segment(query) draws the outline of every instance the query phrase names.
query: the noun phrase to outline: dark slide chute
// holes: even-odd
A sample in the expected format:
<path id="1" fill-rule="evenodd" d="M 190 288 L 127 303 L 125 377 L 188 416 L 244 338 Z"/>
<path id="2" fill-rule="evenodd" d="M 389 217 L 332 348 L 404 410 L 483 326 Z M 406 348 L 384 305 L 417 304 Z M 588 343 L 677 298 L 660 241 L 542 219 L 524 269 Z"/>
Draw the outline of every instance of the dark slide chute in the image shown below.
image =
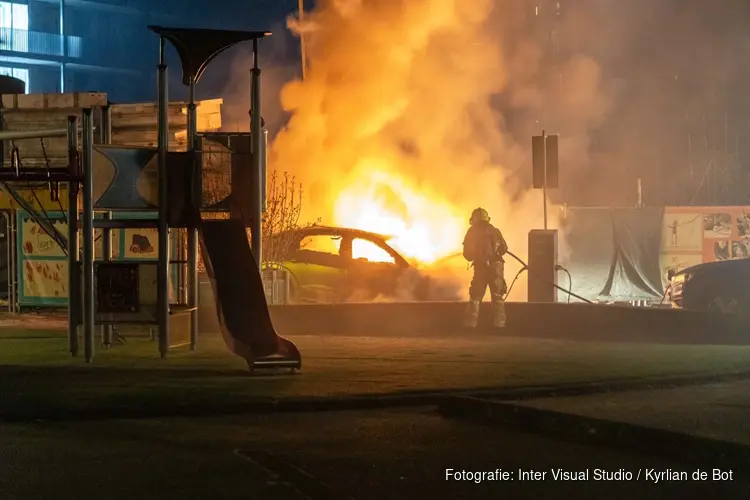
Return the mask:
<path id="1" fill-rule="evenodd" d="M 281 337 L 276 333 L 269 313 L 262 281 L 257 264 L 249 244 L 245 225 L 240 220 L 205 220 L 200 222 L 199 231 L 202 254 L 207 273 L 211 281 L 219 322 L 224 340 L 232 352 L 244 358 L 250 369 L 263 368 L 286 367 L 299 369 L 301 365 L 301 355 L 294 343 Z"/>

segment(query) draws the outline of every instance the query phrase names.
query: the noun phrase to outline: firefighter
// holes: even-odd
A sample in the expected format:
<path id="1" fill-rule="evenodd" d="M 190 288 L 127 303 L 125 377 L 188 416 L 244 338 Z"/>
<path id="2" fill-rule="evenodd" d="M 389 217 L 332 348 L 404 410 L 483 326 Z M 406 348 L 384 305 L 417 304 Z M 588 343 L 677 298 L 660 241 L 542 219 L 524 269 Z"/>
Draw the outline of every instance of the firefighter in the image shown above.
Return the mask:
<path id="1" fill-rule="evenodd" d="M 490 218 L 487 211 L 480 207 L 473 211 L 470 218 L 470 227 L 467 232 L 463 244 L 463 256 L 473 266 L 473 277 L 469 288 L 470 299 L 466 313 L 464 325 L 469 328 L 476 328 L 478 320 L 480 305 L 485 295 L 488 286 L 490 290 L 492 307 L 492 325 L 496 328 L 504 328 L 506 321 L 504 302 L 504 297 L 507 291 L 507 287 L 504 276 L 504 256 L 508 250 L 507 244 L 501 232 L 490 223 Z"/>

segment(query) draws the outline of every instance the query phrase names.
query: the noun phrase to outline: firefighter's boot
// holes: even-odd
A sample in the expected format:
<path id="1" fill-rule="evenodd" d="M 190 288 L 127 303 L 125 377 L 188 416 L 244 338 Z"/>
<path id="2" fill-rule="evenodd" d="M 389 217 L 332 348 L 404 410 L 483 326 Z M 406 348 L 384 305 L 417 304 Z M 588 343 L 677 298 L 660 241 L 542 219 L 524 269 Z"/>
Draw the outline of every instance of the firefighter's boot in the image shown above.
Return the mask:
<path id="1" fill-rule="evenodd" d="M 497 329 L 501 329 L 505 328 L 506 320 L 506 314 L 503 300 L 492 301 L 492 324 L 493 328 Z"/>
<path id="2" fill-rule="evenodd" d="M 470 300 L 467 305 L 464 318 L 464 327 L 469 328 L 477 328 L 480 306 L 480 301 L 474 300 Z"/>

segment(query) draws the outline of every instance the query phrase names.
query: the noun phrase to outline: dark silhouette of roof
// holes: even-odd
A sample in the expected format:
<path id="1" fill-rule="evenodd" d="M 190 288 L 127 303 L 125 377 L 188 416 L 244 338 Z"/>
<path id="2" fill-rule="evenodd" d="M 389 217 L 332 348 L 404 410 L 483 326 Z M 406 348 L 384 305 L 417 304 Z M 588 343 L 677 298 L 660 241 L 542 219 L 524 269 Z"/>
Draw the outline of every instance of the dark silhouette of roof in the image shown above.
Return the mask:
<path id="1" fill-rule="evenodd" d="M 182 66 L 182 83 L 187 86 L 194 76 L 196 84 L 210 62 L 223 51 L 243 41 L 256 40 L 272 35 L 271 31 L 243 31 L 210 29 L 176 28 L 151 25 L 147 28 L 156 33 L 173 44 L 179 55 Z"/>

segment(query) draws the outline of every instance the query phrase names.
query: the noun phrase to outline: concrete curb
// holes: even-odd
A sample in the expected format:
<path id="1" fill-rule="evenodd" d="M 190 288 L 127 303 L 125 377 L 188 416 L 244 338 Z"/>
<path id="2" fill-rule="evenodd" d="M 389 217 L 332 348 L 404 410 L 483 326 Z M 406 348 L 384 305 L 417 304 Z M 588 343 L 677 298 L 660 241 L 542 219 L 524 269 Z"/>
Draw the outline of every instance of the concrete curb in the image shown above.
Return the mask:
<path id="1" fill-rule="evenodd" d="M 744 316 L 681 310 L 584 304 L 508 302 L 506 306 L 508 321 L 503 337 L 539 338 L 572 341 L 678 344 L 687 345 L 748 345 L 750 341 L 747 332 L 750 318 Z M 461 330 L 462 318 L 465 311 L 465 302 L 383 302 L 371 303 L 318 304 L 270 306 L 269 310 L 276 332 L 285 337 L 316 334 L 331 336 L 418 337 L 455 337 Z M 490 335 L 490 303 L 483 302 L 477 334 Z M 206 311 L 201 317 L 213 314 Z M 205 325 L 207 330 L 216 329 Z"/>
<path id="2" fill-rule="evenodd" d="M 105 420 L 190 417 L 195 418 L 280 413 L 300 413 L 311 412 L 373 410 L 402 407 L 439 406 L 452 397 L 470 397 L 501 401 L 514 401 L 562 396 L 578 396 L 634 390 L 653 390 L 706 384 L 750 378 L 750 370 L 741 372 L 715 373 L 667 377 L 622 379 L 589 383 L 574 383 L 551 386 L 532 386 L 497 389 L 450 389 L 329 397 L 280 398 L 276 399 L 262 398 L 237 402 L 231 405 L 219 406 L 210 403 L 155 406 L 147 408 L 131 406 L 77 409 L 59 408 L 43 410 L 39 409 L 33 414 L 22 411 L 0 410 L 0 421 L 13 423 L 30 422 L 72 422 Z"/>
<path id="3" fill-rule="evenodd" d="M 317 499 L 336 500 L 345 498 L 328 485 L 323 483 L 306 471 L 295 465 L 273 454 L 263 451 L 239 449 L 234 451 L 236 455 L 286 482 L 289 486 L 309 499 Z"/>
<path id="4" fill-rule="evenodd" d="M 623 392 L 641 390 L 657 390 L 735 381 L 750 379 L 750 371 L 736 371 L 734 372 L 710 373 L 657 377 L 637 377 L 597 382 L 574 383 L 561 385 L 542 387 L 530 387 L 512 388 L 497 390 L 455 391 L 462 395 L 480 397 L 497 400 L 514 401 L 555 397 L 583 396 L 597 394 Z"/>
<path id="5" fill-rule="evenodd" d="M 438 410 L 444 416 L 498 425 L 532 433 L 541 434 L 577 443 L 601 445 L 619 448 L 630 452 L 643 453 L 700 465 L 705 467 L 735 470 L 746 468 L 750 463 L 750 447 L 734 443 L 665 430 L 553 411 L 520 406 L 509 403 L 462 396 L 454 396 L 443 400 Z"/>

